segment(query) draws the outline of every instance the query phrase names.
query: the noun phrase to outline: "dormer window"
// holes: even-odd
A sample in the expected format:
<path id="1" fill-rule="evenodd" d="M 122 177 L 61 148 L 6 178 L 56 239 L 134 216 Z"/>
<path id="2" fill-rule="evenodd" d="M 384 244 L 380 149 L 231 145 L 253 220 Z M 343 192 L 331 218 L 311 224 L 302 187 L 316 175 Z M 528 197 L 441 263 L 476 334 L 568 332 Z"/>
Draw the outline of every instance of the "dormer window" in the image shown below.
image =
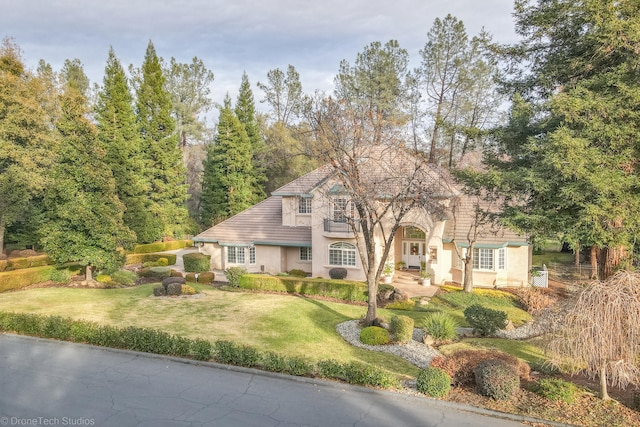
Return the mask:
<path id="1" fill-rule="evenodd" d="M 298 200 L 298 213 L 301 214 L 311 214 L 312 212 L 312 199 L 308 197 L 299 197 Z"/>

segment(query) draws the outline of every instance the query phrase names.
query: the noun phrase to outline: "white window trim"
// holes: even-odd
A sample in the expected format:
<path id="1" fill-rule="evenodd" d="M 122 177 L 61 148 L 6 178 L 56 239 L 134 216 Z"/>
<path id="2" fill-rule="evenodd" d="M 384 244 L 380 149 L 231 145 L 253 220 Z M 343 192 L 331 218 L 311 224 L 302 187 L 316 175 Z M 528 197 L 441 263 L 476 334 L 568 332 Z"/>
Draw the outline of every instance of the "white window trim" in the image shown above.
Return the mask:
<path id="1" fill-rule="evenodd" d="M 247 261 L 246 257 L 245 246 L 227 246 L 227 264 L 234 265 L 246 265 L 246 261 Z M 233 252 L 233 262 L 231 259 L 231 255 Z"/>
<path id="2" fill-rule="evenodd" d="M 298 197 L 298 214 L 303 215 L 308 215 L 312 214 L 313 210 L 312 209 L 312 199 L 307 197 Z"/>
<path id="3" fill-rule="evenodd" d="M 495 272 L 499 271 L 503 271 L 507 269 L 507 248 L 505 247 L 493 249 L 491 248 L 479 248 L 475 247 L 473 257 L 473 269 L 477 271 Z M 491 264 L 491 268 L 486 268 L 487 263 L 490 259 Z M 484 257 L 480 255 L 484 251 L 485 253 Z M 487 255 L 489 251 L 491 255 Z"/>
<path id="4" fill-rule="evenodd" d="M 312 251 L 311 247 L 300 247 L 299 250 L 299 261 L 304 262 L 311 262 L 312 260 Z M 304 249 L 306 253 L 306 257 L 303 257 L 303 251 Z"/>
<path id="5" fill-rule="evenodd" d="M 328 247 L 328 265 L 335 267 L 357 267 L 357 247 L 351 243 L 343 242 L 333 242 Z M 332 264 L 331 250 L 336 251 L 340 251 L 340 264 Z M 353 259 L 353 263 L 345 263 L 345 260 L 349 261 Z M 345 252 L 347 254 L 353 254 L 351 255 L 345 256 Z"/>
<path id="6" fill-rule="evenodd" d="M 250 246 L 252 247 L 249 247 L 249 265 L 255 265 L 256 263 L 256 249 L 254 246 Z"/>

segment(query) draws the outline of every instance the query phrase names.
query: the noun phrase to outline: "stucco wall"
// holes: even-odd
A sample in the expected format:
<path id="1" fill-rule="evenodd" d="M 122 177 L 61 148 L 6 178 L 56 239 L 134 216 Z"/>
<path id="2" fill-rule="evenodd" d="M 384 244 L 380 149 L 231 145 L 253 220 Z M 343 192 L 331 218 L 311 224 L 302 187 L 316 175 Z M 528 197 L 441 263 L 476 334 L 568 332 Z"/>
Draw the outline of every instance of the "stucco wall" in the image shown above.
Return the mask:
<path id="1" fill-rule="evenodd" d="M 282 199 L 282 217 L 283 225 L 288 226 L 309 226 L 311 223 L 312 214 L 298 214 L 298 197 L 289 196 L 291 197 L 283 196 Z M 312 209 L 313 212 L 313 206 Z"/>

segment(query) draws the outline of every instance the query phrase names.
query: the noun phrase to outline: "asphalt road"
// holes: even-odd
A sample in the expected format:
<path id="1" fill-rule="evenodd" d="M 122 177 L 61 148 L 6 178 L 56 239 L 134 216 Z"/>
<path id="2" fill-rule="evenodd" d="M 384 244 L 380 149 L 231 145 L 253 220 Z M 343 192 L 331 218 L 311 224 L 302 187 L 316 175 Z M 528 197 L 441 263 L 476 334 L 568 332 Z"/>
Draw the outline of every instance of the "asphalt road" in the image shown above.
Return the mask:
<path id="1" fill-rule="evenodd" d="M 523 425 L 516 422 L 463 411 L 438 401 L 395 393 L 378 391 L 331 382 L 269 374 L 245 369 L 229 369 L 213 364 L 199 364 L 178 359 L 150 356 L 140 353 L 107 350 L 90 346 L 0 334 L 0 425 L 57 425 L 126 427 L 131 426 L 219 426 L 223 427 L 248 426 L 339 426 L 510 427 Z"/>

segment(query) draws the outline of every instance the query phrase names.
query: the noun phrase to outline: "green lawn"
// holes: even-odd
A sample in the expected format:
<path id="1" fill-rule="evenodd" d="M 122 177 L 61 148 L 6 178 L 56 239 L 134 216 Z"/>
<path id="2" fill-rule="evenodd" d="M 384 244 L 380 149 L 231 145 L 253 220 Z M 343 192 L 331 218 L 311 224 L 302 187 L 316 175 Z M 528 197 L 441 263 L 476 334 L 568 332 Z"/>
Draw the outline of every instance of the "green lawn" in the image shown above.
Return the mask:
<path id="1" fill-rule="evenodd" d="M 367 307 L 335 303 L 285 295 L 219 291 L 206 286 L 194 285 L 205 296 L 196 299 L 158 298 L 151 296 L 153 284 L 129 288 L 113 289 L 41 288 L 0 294 L 0 311 L 31 313 L 46 315 L 56 315 L 123 327 L 134 326 L 158 329 L 173 334 L 194 338 L 203 338 L 211 341 L 228 340 L 252 346 L 261 351 L 272 351 L 285 355 L 303 357 L 311 361 L 330 359 L 346 362 L 355 360 L 378 365 L 398 375 L 415 377 L 419 369 L 402 359 L 387 353 L 366 351 L 349 345 L 335 330 L 336 325 L 344 321 L 363 317 Z"/>
<path id="2" fill-rule="evenodd" d="M 40 288 L 0 294 L 0 311 L 31 313 L 45 315 L 56 315 L 122 327 L 133 326 L 157 329 L 173 334 L 193 338 L 202 338 L 210 341 L 227 340 L 252 346 L 261 351 L 272 351 L 285 355 L 303 357 L 311 361 L 333 359 L 344 362 L 356 360 L 381 366 L 398 375 L 415 377 L 419 369 L 404 360 L 386 353 L 368 351 L 356 348 L 345 342 L 335 329 L 338 323 L 363 317 L 367 307 L 311 299 L 286 295 L 223 291 L 201 285 L 193 286 L 204 295 L 200 298 L 185 299 L 175 298 L 157 298 L 152 296 L 153 283 L 136 287 L 116 289 Z M 476 303 L 507 311 L 514 323 L 519 324 L 529 319 L 528 314 L 517 308 L 512 297 L 502 292 L 478 290 L 471 294 L 458 291 L 449 292 L 433 299 L 429 305 L 413 311 L 379 309 L 379 316 L 389 320 L 396 314 L 408 315 L 414 319 L 417 327 L 421 327 L 423 318 L 433 311 L 444 311 L 455 317 L 462 326 L 466 325 L 462 312 L 466 306 Z"/>

